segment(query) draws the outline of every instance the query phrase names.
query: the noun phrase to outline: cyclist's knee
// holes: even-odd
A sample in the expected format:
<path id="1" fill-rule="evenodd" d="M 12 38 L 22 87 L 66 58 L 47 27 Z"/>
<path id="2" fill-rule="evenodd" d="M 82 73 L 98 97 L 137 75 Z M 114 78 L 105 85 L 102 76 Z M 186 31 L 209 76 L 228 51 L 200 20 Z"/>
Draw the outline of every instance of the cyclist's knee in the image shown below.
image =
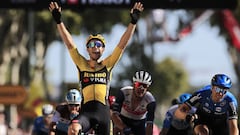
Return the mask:
<path id="1" fill-rule="evenodd" d="M 194 129 L 195 134 L 198 135 L 209 135 L 209 130 L 207 126 L 205 125 L 197 125 Z"/>

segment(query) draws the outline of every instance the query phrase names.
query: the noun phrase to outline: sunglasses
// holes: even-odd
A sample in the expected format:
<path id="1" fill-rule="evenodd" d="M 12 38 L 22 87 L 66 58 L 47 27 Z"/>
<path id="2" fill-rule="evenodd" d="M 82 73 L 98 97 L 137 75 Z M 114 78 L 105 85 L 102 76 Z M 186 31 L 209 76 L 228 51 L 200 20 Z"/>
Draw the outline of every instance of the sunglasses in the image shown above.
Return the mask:
<path id="1" fill-rule="evenodd" d="M 44 115 L 42 116 L 46 119 L 51 119 L 52 117 L 52 115 L 48 114 L 50 115 Z"/>
<path id="2" fill-rule="evenodd" d="M 87 48 L 91 48 L 98 47 L 96 48 L 104 47 L 104 44 L 100 41 L 96 40 L 98 41 L 92 41 L 87 44 Z"/>
<path id="3" fill-rule="evenodd" d="M 80 104 L 67 104 L 71 107 L 76 107 L 80 106 Z"/>
<path id="4" fill-rule="evenodd" d="M 218 87 L 215 88 L 216 93 L 220 93 L 225 94 L 227 93 L 227 89 L 223 89 Z"/>
<path id="5" fill-rule="evenodd" d="M 137 82 L 135 82 L 134 85 L 135 88 L 148 88 L 149 85 L 143 83 Z"/>
<path id="6" fill-rule="evenodd" d="M 188 111 L 187 107 L 183 107 L 179 110 L 182 112 L 187 112 Z"/>

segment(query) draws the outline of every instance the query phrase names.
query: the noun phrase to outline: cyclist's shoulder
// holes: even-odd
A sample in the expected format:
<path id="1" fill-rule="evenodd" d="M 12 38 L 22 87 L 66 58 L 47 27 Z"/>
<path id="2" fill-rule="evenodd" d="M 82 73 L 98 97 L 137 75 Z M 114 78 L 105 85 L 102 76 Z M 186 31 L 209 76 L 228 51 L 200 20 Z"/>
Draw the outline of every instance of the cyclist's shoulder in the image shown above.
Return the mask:
<path id="1" fill-rule="evenodd" d="M 59 104 L 56 106 L 56 111 L 60 112 L 67 109 L 67 103 L 64 102 Z"/>
<path id="2" fill-rule="evenodd" d="M 154 97 L 154 95 L 149 91 L 147 91 L 146 94 L 148 96 Z"/>
<path id="3" fill-rule="evenodd" d="M 229 102 L 233 102 L 237 104 L 237 100 L 235 96 L 229 91 L 228 91 L 225 96 L 224 99 L 225 99 Z"/>
<path id="4" fill-rule="evenodd" d="M 39 116 L 34 119 L 34 124 L 35 126 L 40 125 L 44 123 L 43 120 L 44 122 L 43 116 Z"/>
<path id="5" fill-rule="evenodd" d="M 133 87 L 131 86 L 125 86 L 120 89 L 122 91 L 129 91 L 133 90 Z"/>
<path id="6" fill-rule="evenodd" d="M 155 98 L 153 94 L 151 92 L 147 91 L 144 97 L 146 99 L 150 101 L 151 102 L 156 102 Z"/>
<path id="7" fill-rule="evenodd" d="M 199 94 L 204 94 L 202 95 L 207 94 L 205 95 L 211 94 L 211 85 L 207 85 L 195 91 L 194 95 L 195 93 L 195 95 L 201 93 Z"/>
<path id="8" fill-rule="evenodd" d="M 172 113 L 176 111 L 179 106 L 179 104 L 174 105 L 170 106 L 168 110 L 167 111 L 167 112 L 171 112 Z"/>

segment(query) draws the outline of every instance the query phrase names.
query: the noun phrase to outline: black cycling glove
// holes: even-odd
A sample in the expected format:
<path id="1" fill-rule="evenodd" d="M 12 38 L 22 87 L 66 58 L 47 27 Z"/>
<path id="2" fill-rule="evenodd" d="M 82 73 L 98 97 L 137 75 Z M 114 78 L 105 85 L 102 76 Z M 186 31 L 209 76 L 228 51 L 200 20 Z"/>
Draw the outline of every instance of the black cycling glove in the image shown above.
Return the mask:
<path id="1" fill-rule="evenodd" d="M 52 15 L 56 23 L 59 24 L 62 22 L 61 19 L 61 14 L 59 10 L 55 8 L 54 10 L 53 8 Z"/>
<path id="2" fill-rule="evenodd" d="M 192 120 L 193 115 L 191 114 L 187 114 L 185 120 L 187 123 L 190 123 Z"/>
<path id="3" fill-rule="evenodd" d="M 138 20 L 140 17 L 140 11 L 138 9 L 134 9 L 133 12 L 134 13 L 130 13 L 131 21 L 132 24 L 136 24 Z"/>
<path id="4" fill-rule="evenodd" d="M 123 130 L 124 135 L 130 135 L 132 133 L 131 128 L 127 127 L 126 126 Z"/>

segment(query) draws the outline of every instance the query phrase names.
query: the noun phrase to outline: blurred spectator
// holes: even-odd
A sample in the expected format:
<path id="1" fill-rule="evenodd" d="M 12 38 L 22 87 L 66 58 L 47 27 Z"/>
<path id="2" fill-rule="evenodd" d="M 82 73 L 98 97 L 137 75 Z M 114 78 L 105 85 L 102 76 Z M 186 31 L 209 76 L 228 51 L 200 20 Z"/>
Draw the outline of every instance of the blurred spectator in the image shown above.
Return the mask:
<path id="1" fill-rule="evenodd" d="M 50 104 L 46 104 L 42 106 L 42 116 L 37 117 L 34 122 L 33 128 L 32 135 L 48 135 L 49 133 L 49 128 L 51 121 L 51 120 L 53 116 L 54 111 L 54 107 Z"/>
<path id="2" fill-rule="evenodd" d="M 7 131 L 8 127 L 7 127 L 5 119 L 5 114 L 4 110 L 5 112 L 5 107 L 2 105 L 0 105 L 0 135 L 7 135 Z"/>

